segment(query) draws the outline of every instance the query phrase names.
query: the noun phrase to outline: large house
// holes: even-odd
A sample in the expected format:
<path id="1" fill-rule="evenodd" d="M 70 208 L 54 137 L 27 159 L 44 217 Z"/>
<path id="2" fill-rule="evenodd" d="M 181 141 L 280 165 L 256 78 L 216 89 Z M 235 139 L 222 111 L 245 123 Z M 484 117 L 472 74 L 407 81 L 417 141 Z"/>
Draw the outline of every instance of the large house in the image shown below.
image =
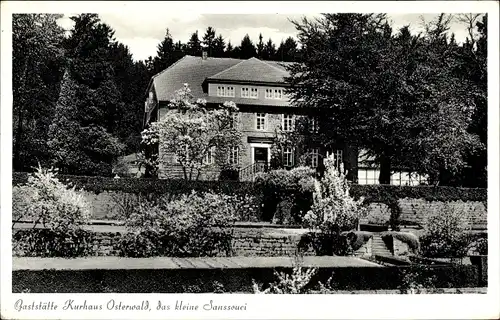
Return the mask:
<path id="1" fill-rule="evenodd" d="M 183 87 L 185 83 L 189 84 L 193 96 L 207 100 L 207 107 L 220 105 L 227 101 L 234 101 L 239 109 L 237 122 L 242 135 L 241 147 L 235 148 L 228 157 L 228 161 L 238 169 L 240 180 L 252 180 L 256 172 L 266 170 L 276 155 L 272 153 L 273 142 L 276 136 L 276 129 L 287 131 L 293 130 L 297 119 L 309 119 L 313 136 L 315 128 L 315 119 L 322 114 L 315 108 L 300 108 L 292 106 L 285 92 L 288 85 L 284 79 L 290 74 L 285 70 L 286 62 L 264 61 L 254 58 L 245 60 L 228 58 L 210 58 L 204 53 L 202 57 L 186 56 L 152 78 L 149 86 L 145 110 L 144 125 L 159 120 L 168 110 L 168 105 L 175 92 Z M 338 163 L 343 162 L 351 180 L 360 183 L 378 183 L 376 178 L 376 168 L 364 168 L 358 165 L 358 150 L 345 145 L 334 143 L 327 147 L 322 145 L 302 151 L 293 146 L 281 148 L 278 156 L 282 166 L 290 168 L 304 163 L 299 160 L 306 158 L 305 164 L 314 167 L 321 166 L 323 156 L 333 153 Z M 160 154 L 159 178 L 173 178 L 180 177 L 182 170 L 175 160 Z M 200 179 L 217 179 L 219 174 L 218 168 L 208 166 L 201 176 Z M 395 184 L 408 184 L 410 178 L 400 174 L 393 179 Z M 211 158 L 207 155 L 208 162 Z"/>

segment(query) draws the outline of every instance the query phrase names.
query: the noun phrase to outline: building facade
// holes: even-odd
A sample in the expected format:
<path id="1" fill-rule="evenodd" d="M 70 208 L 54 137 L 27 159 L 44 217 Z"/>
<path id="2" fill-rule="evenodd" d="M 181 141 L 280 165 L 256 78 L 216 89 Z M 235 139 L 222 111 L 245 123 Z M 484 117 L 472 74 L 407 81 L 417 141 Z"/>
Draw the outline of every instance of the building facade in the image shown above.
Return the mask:
<path id="1" fill-rule="evenodd" d="M 313 167 L 320 167 L 325 156 L 333 153 L 338 163 L 342 162 L 348 171 L 348 177 L 355 182 L 366 183 L 377 183 L 376 179 L 367 180 L 369 171 L 372 175 L 373 168 L 358 170 L 358 152 L 355 148 L 334 142 L 330 146 L 321 145 L 313 146 L 304 151 L 293 145 L 276 147 L 275 141 L 279 131 L 286 132 L 294 130 L 297 123 L 309 123 L 312 137 L 317 131 L 317 120 L 321 113 L 312 108 L 306 109 L 293 106 L 285 92 L 288 85 L 285 80 L 289 75 L 285 68 L 287 62 L 263 61 L 256 58 L 245 60 L 226 58 L 210 58 L 203 55 L 202 57 L 186 56 L 168 68 L 153 77 L 148 88 L 148 96 L 145 107 L 144 125 L 159 120 L 168 110 L 168 104 L 177 90 L 188 84 L 194 97 L 205 99 L 208 107 L 215 107 L 229 101 L 235 102 L 239 110 L 234 116 L 234 124 L 241 134 L 241 146 L 233 149 L 228 156 L 228 162 L 238 170 L 240 180 L 252 180 L 256 173 L 273 167 L 273 163 L 278 163 L 279 167 L 291 168 L 300 165 L 307 165 Z M 159 178 L 177 178 L 182 176 L 182 169 L 175 159 L 163 153 L 159 142 Z M 213 156 L 209 153 L 205 159 L 207 166 L 198 178 L 214 180 L 219 178 L 220 168 L 213 162 Z"/>

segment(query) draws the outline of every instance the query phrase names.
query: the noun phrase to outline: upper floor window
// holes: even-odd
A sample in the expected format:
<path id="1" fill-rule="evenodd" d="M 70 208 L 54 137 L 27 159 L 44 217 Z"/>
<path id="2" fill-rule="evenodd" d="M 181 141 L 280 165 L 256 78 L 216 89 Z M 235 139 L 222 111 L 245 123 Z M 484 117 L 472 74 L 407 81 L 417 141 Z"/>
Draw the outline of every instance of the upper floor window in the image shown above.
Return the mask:
<path id="1" fill-rule="evenodd" d="M 265 98 L 268 99 L 282 99 L 283 97 L 283 90 L 281 89 L 266 89 L 265 92 Z"/>
<path id="2" fill-rule="evenodd" d="M 334 160 L 334 166 L 338 168 L 343 161 L 343 151 L 341 150 L 336 150 L 332 152 L 327 152 L 326 156 L 329 157 L 330 154 L 333 154 Z"/>
<path id="3" fill-rule="evenodd" d="M 233 147 L 229 150 L 228 159 L 228 163 L 232 165 L 236 165 L 239 164 L 239 147 L 235 146 L 237 147 Z"/>
<path id="4" fill-rule="evenodd" d="M 241 97 L 244 98 L 251 98 L 255 99 L 258 98 L 258 88 L 242 87 L 241 90 Z"/>
<path id="5" fill-rule="evenodd" d="M 213 147 L 210 147 L 206 154 L 204 160 L 203 158 L 203 163 L 209 165 L 214 164 L 215 160 L 215 146 L 211 146 Z"/>
<path id="6" fill-rule="evenodd" d="M 293 131 L 294 127 L 294 119 L 293 115 L 287 114 L 283 114 L 282 117 L 282 125 L 283 131 L 288 132 Z"/>
<path id="7" fill-rule="evenodd" d="M 294 164 L 294 152 L 293 148 L 289 147 L 283 149 L 283 162 L 284 166 L 288 167 L 292 167 Z"/>
<path id="8" fill-rule="evenodd" d="M 235 97 L 235 90 L 233 86 L 217 86 L 217 96 L 226 97 Z"/>
<path id="9" fill-rule="evenodd" d="M 258 88 L 251 88 L 250 91 L 250 97 L 255 99 L 258 98 Z"/>
<path id="10" fill-rule="evenodd" d="M 311 150 L 311 167 L 315 168 L 318 167 L 319 161 L 319 149 L 317 148 Z"/>
<path id="11" fill-rule="evenodd" d="M 230 128 L 238 128 L 238 126 L 239 114 L 237 112 L 233 112 L 232 114 L 231 112 L 231 121 L 229 125 Z"/>
<path id="12" fill-rule="evenodd" d="M 309 117 L 309 131 L 313 133 L 318 133 L 319 131 L 319 121 L 318 117 L 313 116 L 315 117 Z"/>
<path id="13" fill-rule="evenodd" d="M 259 130 L 265 130 L 266 122 L 265 124 L 266 118 L 266 114 L 264 113 L 257 113 L 256 116 L 256 129 Z"/>

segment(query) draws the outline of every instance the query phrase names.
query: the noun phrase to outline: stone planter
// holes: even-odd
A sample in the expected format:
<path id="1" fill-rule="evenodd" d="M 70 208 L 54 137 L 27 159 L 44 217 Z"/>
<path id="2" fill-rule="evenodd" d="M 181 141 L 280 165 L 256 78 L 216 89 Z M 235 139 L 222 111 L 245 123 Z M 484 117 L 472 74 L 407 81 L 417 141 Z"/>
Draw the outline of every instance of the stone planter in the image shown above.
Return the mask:
<path id="1" fill-rule="evenodd" d="M 487 286 L 488 284 L 488 256 L 486 255 L 478 255 L 474 256 L 469 256 L 472 265 L 474 265 L 478 267 L 479 277 L 479 286 Z"/>

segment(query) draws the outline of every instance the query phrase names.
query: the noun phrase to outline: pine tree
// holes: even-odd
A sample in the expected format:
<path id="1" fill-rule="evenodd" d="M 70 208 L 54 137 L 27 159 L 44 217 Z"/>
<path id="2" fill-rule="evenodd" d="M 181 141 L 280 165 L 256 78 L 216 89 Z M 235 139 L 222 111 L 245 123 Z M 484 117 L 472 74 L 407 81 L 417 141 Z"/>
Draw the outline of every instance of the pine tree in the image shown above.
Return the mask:
<path id="1" fill-rule="evenodd" d="M 120 91 L 115 82 L 115 76 L 113 64 L 113 55 L 117 52 L 113 50 L 113 32 L 109 26 L 101 23 L 97 15 L 93 14 L 82 14 L 71 18 L 76 23 L 66 43 L 68 62 L 67 69 L 61 86 L 61 90 L 53 122 L 50 126 L 48 144 L 55 157 L 53 164 L 66 174 L 102 175 L 107 176 L 111 175 L 113 161 L 124 151 L 124 146 L 115 135 L 120 127 L 117 116 L 125 111 Z"/>
<path id="2" fill-rule="evenodd" d="M 259 35 L 259 41 L 257 45 L 257 56 L 259 59 L 263 59 L 263 54 L 264 48 L 263 37 L 261 33 Z"/>
<path id="3" fill-rule="evenodd" d="M 13 105 L 12 111 L 13 115 L 13 169 L 20 171 L 30 171 L 39 164 L 48 165 L 51 160 L 51 154 L 47 147 L 47 136 L 50 124 L 52 120 L 59 90 L 59 83 L 62 79 L 64 62 L 62 43 L 64 36 L 64 31 L 56 22 L 62 15 L 50 14 L 12 14 L 12 83 Z"/>
<path id="4" fill-rule="evenodd" d="M 276 50 L 275 44 L 273 43 L 272 39 L 269 38 L 269 39 L 264 48 L 263 53 L 263 59 L 266 60 L 275 60 Z"/>
<path id="5" fill-rule="evenodd" d="M 233 55 L 234 48 L 233 47 L 230 41 L 229 40 L 225 51 L 225 57 L 232 57 Z"/>
<path id="6" fill-rule="evenodd" d="M 214 40 L 213 45 L 213 57 L 224 57 L 225 43 L 224 39 L 223 39 L 222 35 L 220 35 Z"/>
<path id="7" fill-rule="evenodd" d="M 248 34 L 246 34 L 243 38 L 241 42 L 239 53 L 239 58 L 243 59 L 247 59 L 256 56 L 256 49 Z"/>
<path id="8" fill-rule="evenodd" d="M 209 57 L 212 57 L 214 53 L 214 46 L 215 34 L 216 34 L 215 30 L 211 27 L 209 26 L 206 31 L 205 35 L 203 37 L 203 49 L 206 50 Z"/>
<path id="9" fill-rule="evenodd" d="M 198 35 L 198 30 L 196 30 L 196 32 L 192 34 L 189 41 L 188 42 L 187 46 L 188 54 L 190 55 L 197 56 L 201 56 L 202 50 L 201 42 L 200 41 Z"/>
<path id="10" fill-rule="evenodd" d="M 173 39 L 168 29 L 167 28 L 165 36 L 161 43 L 157 47 L 157 56 L 155 70 L 155 74 L 167 68 L 175 62 L 177 57 L 176 58 Z"/>

